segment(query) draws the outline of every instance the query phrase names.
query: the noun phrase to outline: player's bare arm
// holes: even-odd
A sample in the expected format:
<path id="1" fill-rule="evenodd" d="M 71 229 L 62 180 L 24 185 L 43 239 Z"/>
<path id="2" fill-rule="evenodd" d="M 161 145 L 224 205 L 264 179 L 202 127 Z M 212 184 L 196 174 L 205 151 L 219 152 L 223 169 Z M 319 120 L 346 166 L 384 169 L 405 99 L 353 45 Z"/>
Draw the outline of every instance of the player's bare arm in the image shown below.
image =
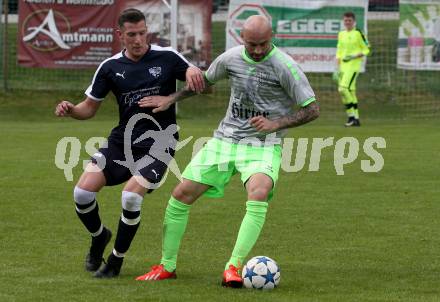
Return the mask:
<path id="1" fill-rule="evenodd" d="M 55 115 L 59 117 L 71 117 L 75 119 L 82 120 L 88 119 L 93 117 L 96 113 L 100 106 L 101 102 L 94 101 L 94 100 L 88 97 L 83 101 L 76 105 L 75 105 L 68 101 L 63 101 L 59 103 L 56 107 L 55 111 Z"/>
<path id="2" fill-rule="evenodd" d="M 254 117 L 250 120 L 251 125 L 261 132 L 271 133 L 282 129 L 296 127 L 307 123 L 319 117 L 319 106 L 315 101 L 305 107 L 303 107 L 293 114 L 288 116 L 283 117 L 275 120 L 270 120 L 262 116 L 258 116 Z"/>
<path id="3" fill-rule="evenodd" d="M 166 110 L 173 104 L 180 101 L 195 95 L 198 93 L 192 90 L 187 84 L 185 87 L 174 93 L 168 96 L 150 96 L 142 98 L 138 103 L 139 107 L 154 108 L 151 112 L 155 113 Z M 202 92 L 206 90 L 207 84 L 203 77 L 202 79 L 204 83 Z"/>

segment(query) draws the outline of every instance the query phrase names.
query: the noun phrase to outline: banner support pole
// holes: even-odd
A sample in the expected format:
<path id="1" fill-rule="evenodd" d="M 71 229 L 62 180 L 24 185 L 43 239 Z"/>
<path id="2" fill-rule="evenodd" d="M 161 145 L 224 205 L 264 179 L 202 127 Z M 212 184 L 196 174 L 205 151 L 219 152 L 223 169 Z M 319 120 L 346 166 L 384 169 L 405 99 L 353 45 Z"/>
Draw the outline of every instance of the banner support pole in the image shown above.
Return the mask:
<path id="1" fill-rule="evenodd" d="M 8 12 L 8 2 L 9 1 L 5 0 L 3 2 L 3 12 L 4 16 L 3 29 L 3 78 L 3 87 L 6 92 L 8 89 Z"/>
<path id="2" fill-rule="evenodd" d="M 171 47 L 178 51 L 178 40 L 177 36 L 178 18 L 178 1 L 176 0 L 171 0 L 170 2 L 171 16 L 170 37 L 170 41 Z M 175 111 L 177 115 L 178 112 L 178 105 L 176 102 L 175 107 Z M 176 82 L 176 88 L 177 86 L 177 80 Z"/>

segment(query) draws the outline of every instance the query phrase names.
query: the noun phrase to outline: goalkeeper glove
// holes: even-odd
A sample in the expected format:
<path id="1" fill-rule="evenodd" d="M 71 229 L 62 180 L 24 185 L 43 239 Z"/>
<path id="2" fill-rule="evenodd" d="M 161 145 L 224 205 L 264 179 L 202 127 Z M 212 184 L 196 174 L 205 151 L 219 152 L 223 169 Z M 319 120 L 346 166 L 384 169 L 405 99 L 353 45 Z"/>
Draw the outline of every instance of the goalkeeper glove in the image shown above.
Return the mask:
<path id="1" fill-rule="evenodd" d="M 352 60 L 357 58 L 357 56 L 353 55 L 350 55 L 346 56 L 342 59 L 344 63 L 345 62 L 348 62 Z"/>
<path id="2" fill-rule="evenodd" d="M 432 60 L 437 63 L 438 62 L 440 62 L 440 41 L 435 41 L 432 51 Z"/>
<path id="3" fill-rule="evenodd" d="M 340 75 L 339 71 L 334 71 L 332 75 L 332 79 L 336 82 L 340 81 L 339 80 L 339 73 Z"/>

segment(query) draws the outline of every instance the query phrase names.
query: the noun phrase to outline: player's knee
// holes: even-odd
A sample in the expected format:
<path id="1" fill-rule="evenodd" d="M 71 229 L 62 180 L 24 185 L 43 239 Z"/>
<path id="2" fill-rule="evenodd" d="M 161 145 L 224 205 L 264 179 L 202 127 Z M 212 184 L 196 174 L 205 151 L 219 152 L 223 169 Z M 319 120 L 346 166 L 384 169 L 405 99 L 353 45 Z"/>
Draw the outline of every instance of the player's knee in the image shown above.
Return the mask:
<path id="1" fill-rule="evenodd" d="M 132 212 L 137 212 L 141 210 L 142 200 L 143 202 L 143 197 L 140 195 L 136 193 L 128 191 L 122 191 L 122 195 L 121 199 L 122 203 L 122 208 L 125 210 Z"/>
<path id="2" fill-rule="evenodd" d="M 349 92 L 348 88 L 340 86 L 339 85 L 338 90 L 339 94 L 344 95 L 349 93 Z"/>
<path id="3" fill-rule="evenodd" d="M 196 198 L 191 190 L 184 186 L 180 185 L 179 185 L 173 190 L 172 195 L 173 197 L 178 200 L 186 204 L 192 204 L 196 199 Z"/>
<path id="4" fill-rule="evenodd" d="M 75 185 L 74 192 L 74 199 L 75 203 L 81 205 L 85 205 L 89 204 L 94 201 L 96 196 L 96 192 L 93 192 L 82 189 L 80 187 L 76 186 Z"/>
<path id="5" fill-rule="evenodd" d="M 267 200 L 271 189 L 270 188 L 260 187 L 254 187 L 256 188 L 251 188 L 248 192 L 248 200 L 265 201 Z"/>

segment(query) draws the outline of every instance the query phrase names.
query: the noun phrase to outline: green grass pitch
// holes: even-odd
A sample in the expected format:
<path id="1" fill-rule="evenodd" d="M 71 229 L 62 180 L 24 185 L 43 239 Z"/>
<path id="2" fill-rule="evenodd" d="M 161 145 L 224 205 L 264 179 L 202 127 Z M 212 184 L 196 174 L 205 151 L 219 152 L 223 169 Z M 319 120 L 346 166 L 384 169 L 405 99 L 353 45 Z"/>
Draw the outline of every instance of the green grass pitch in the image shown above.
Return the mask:
<path id="1" fill-rule="evenodd" d="M 344 176 L 337 176 L 333 164 L 333 147 L 323 150 L 319 172 L 309 172 L 305 169 L 297 173 L 282 173 L 260 238 L 250 256 L 266 255 L 275 259 L 281 267 L 281 287 L 269 292 L 226 289 L 220 286 L 222 269 L 231 252 L 245 208 L 245 193 L 237 176 L 227 188 L 225 197 L 220 200 L 202 198 L 193 206 L 178 261 L 178 280 L 153 283 L 135 282 L 134 278 L 147 270 L 160 259 L 162 221 L 165 207 L 172 188 L 178 181 L 170 175 L 165 185 L 144 199 L 141 226 L 128 254 L 120 277 L 113 280 L 96 280 L 82 268 L 90 237 L 76 217 L 72 197 L 73 182 L 66 182 L 63 172 L 54 165 L 55 148 L 59 139 L 65 136 L 77 136 L 83 144 L 92 136 L 106 136 L 117 121 L 115 106 L 108 100 L 95 119 L 83 122 L 52 117 L 56 93 L 14 95 L 1 94 L 0 102 L 0 192 L 0 301 L 346 301 L 440 301 L 440 255 L 439 150 L 439 121 L 363 119 L 363 127 L 356 129 L 347 129 L 341 126 L 344 120 L 322 119 L 303 127 L 290 130 L 289 137 L 300 138 L 353 136 L 362 143 L 367 137 L 378 136 L 386 139 L 387 149 L 378 149 L 386 161 L 383 170 L 378 173 L 363 173 L 360 168 L 360 161 L 368 158 L 362 153 L 356 161 L 346 166 Z M 204 114 L 189 114 L 193 108 L 204 108 L 201 100 L 189 100 L 180 107 L 181 138 L 211 136 L 224 110 L 209 103 Z M 104 223 L 115 231 L 120 212 L 120 186 L 103 189 L 98 198 Z M 190 160 L 191 144 L 177 153 L 180 170 Z M 82 171 L 79 165 L 74 171 L 75 181 Z M 89 158 L 82 148 L 81 160 Z M 306 165 L 311 158 L 308 151 Z"/>

